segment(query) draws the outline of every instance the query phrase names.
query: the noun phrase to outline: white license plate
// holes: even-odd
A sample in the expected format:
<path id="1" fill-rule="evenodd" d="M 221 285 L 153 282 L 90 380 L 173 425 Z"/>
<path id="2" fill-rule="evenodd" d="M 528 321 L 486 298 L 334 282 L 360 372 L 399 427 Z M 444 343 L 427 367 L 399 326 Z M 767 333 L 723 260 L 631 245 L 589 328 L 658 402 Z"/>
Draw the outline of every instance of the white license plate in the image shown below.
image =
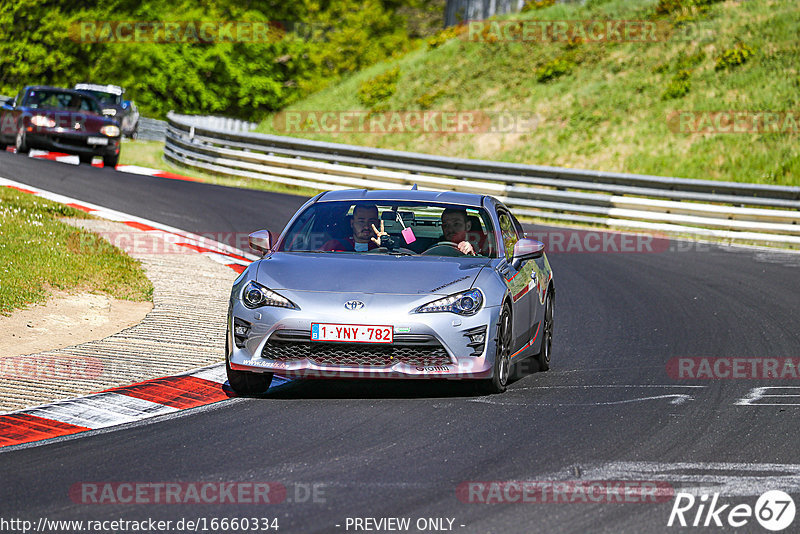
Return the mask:
<path id="1" fill-rule="evenodd" d="M 87 144 L 92 145 L 106 145 L 108 144 L 108 140 L 107 138 L 99 137 L 89 137 L 87 140 Z"/>
<path id="2" fill-rule="evenodd" d="M 357 325 L 343 324 L 313 323 L 311 331 L 311 341 L 317 341 L 340 342 L 363 343 L 392 343 L 393 339 L 393 326 L 387 325 Z"/>

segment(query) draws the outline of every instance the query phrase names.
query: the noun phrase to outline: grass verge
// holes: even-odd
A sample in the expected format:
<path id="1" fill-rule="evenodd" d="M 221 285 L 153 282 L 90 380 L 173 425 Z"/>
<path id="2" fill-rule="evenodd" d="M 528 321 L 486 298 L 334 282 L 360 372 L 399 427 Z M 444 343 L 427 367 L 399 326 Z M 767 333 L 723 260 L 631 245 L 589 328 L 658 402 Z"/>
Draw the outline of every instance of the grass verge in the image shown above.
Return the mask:
<path id="1" fill-rule="evenodd" d="M 800 48 L 797 37 L 800 13 L 796 0 L 589 0 L 583 3 L 561 3 L 512 16 L 520 20 L 559 21 L 571 20 L 652 21 L 669 30 L 663 38 L 647 42 L 508 42 L 489 31 L 482 43 L 448 34 L 427 49 L 418 49 L 397 60 L 374 65 L 291 106 L 288 111 L 352 111 L 378 113 L 396 111 L 481 111 L 511 115 L 529 113 L 535 119 L 512 130 L 476 133 L 420 133 L 396 128 L 392 134 L 358 130 L 344 124 L 338 133 L 312 122 L 290 131 L 278 114 L 259 125 L 258 132 L 461 157 L 608 171 L 783 185 L 800 185 L 800 134 L 797 126 L 800 103 Z M 702 119 L 715 112 L 789 113 L 794 121 L 779 121 L 780 131 L 759 133 L 712 133 Z M 696 131 L 677 129 L 671 118 L 684 111 L 697 114 Z"/>
<path id="2" fill-rule="evenodd" d="M 76 289 L 104 293 L 119 299 L 142 301 L 152 301 L 153 288 L 140 263 L 95 234 L 71 226 L 59 220 L 59 217 L 91 218 L 82 211 L 5 187 L 0 187 L 0 233 L 3 237 L 0 248 L 0 314 L 7 315 L 14 310 L 45 301 L 49 294 L 49 288 L 68 290 Z"/>

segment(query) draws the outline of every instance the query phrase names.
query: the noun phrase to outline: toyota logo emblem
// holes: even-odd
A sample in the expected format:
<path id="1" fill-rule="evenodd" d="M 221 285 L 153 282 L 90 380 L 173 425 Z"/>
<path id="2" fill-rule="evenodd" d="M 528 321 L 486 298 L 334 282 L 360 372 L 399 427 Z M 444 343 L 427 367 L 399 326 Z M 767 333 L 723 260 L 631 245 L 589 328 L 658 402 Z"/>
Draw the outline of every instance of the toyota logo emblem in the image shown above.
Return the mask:
<path id="1" fill-rule="evenodd" d="M 348 310 L 358 310 L 364 308 L 365 304 L 363 302 L 356 300 L 351 300 L 346 302 L 345 301 L 344 307 Z"/>

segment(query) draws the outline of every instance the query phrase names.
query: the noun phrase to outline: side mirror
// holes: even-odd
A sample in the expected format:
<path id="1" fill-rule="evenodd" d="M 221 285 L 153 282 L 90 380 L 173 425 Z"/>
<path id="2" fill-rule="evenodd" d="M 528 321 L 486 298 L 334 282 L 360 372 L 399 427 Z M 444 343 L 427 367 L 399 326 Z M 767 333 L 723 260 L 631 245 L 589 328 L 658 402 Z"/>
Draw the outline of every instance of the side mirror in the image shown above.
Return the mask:
<path id="1" fill-rule="evenodd" d="M 272 241 L 270 232 L 267 230 L 260 230 L 249 234 L 249 245 L 251 249 L 264 253 L 267 253 L 271 251 Z"/>
<path id="2" fill-rule="evenodd" d="M 536 240 L 523 238 L 519 240 L 515 243 L 512 263 L 517 264 L 523 261 L 542 257 L 544 253 L 544 244 L 541 242 Z"/>

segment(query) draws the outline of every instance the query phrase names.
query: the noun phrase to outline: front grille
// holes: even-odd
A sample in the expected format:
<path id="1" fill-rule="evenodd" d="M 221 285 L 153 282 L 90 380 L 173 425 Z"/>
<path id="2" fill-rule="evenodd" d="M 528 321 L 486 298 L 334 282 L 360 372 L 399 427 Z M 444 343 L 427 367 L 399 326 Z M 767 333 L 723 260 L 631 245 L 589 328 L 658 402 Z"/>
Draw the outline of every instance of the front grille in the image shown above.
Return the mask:
<path id="1" fill-rule="evenodd" d="M 86 138 L 80 137 L 56 137 L 52 140 L 57 144 L 67 146 L 72 146 L 84 148 L 93 148 L 87 144 Z"/>
<path id="2" fill-rule="evenodd" d="M 283 330 L 273 334 L 262 350 L 262 357 L 279 361 L 293 361 L 307 358 L 319 366 L 331 366 L 386 367 L 399 362 L 414 366 L 429 366 L 446 365 L 452 363 L 450 357 L 440 343 L 433 336 L 421 335 L 395 334 L 393 344 L 311 343 L 309 332 Z"/>

